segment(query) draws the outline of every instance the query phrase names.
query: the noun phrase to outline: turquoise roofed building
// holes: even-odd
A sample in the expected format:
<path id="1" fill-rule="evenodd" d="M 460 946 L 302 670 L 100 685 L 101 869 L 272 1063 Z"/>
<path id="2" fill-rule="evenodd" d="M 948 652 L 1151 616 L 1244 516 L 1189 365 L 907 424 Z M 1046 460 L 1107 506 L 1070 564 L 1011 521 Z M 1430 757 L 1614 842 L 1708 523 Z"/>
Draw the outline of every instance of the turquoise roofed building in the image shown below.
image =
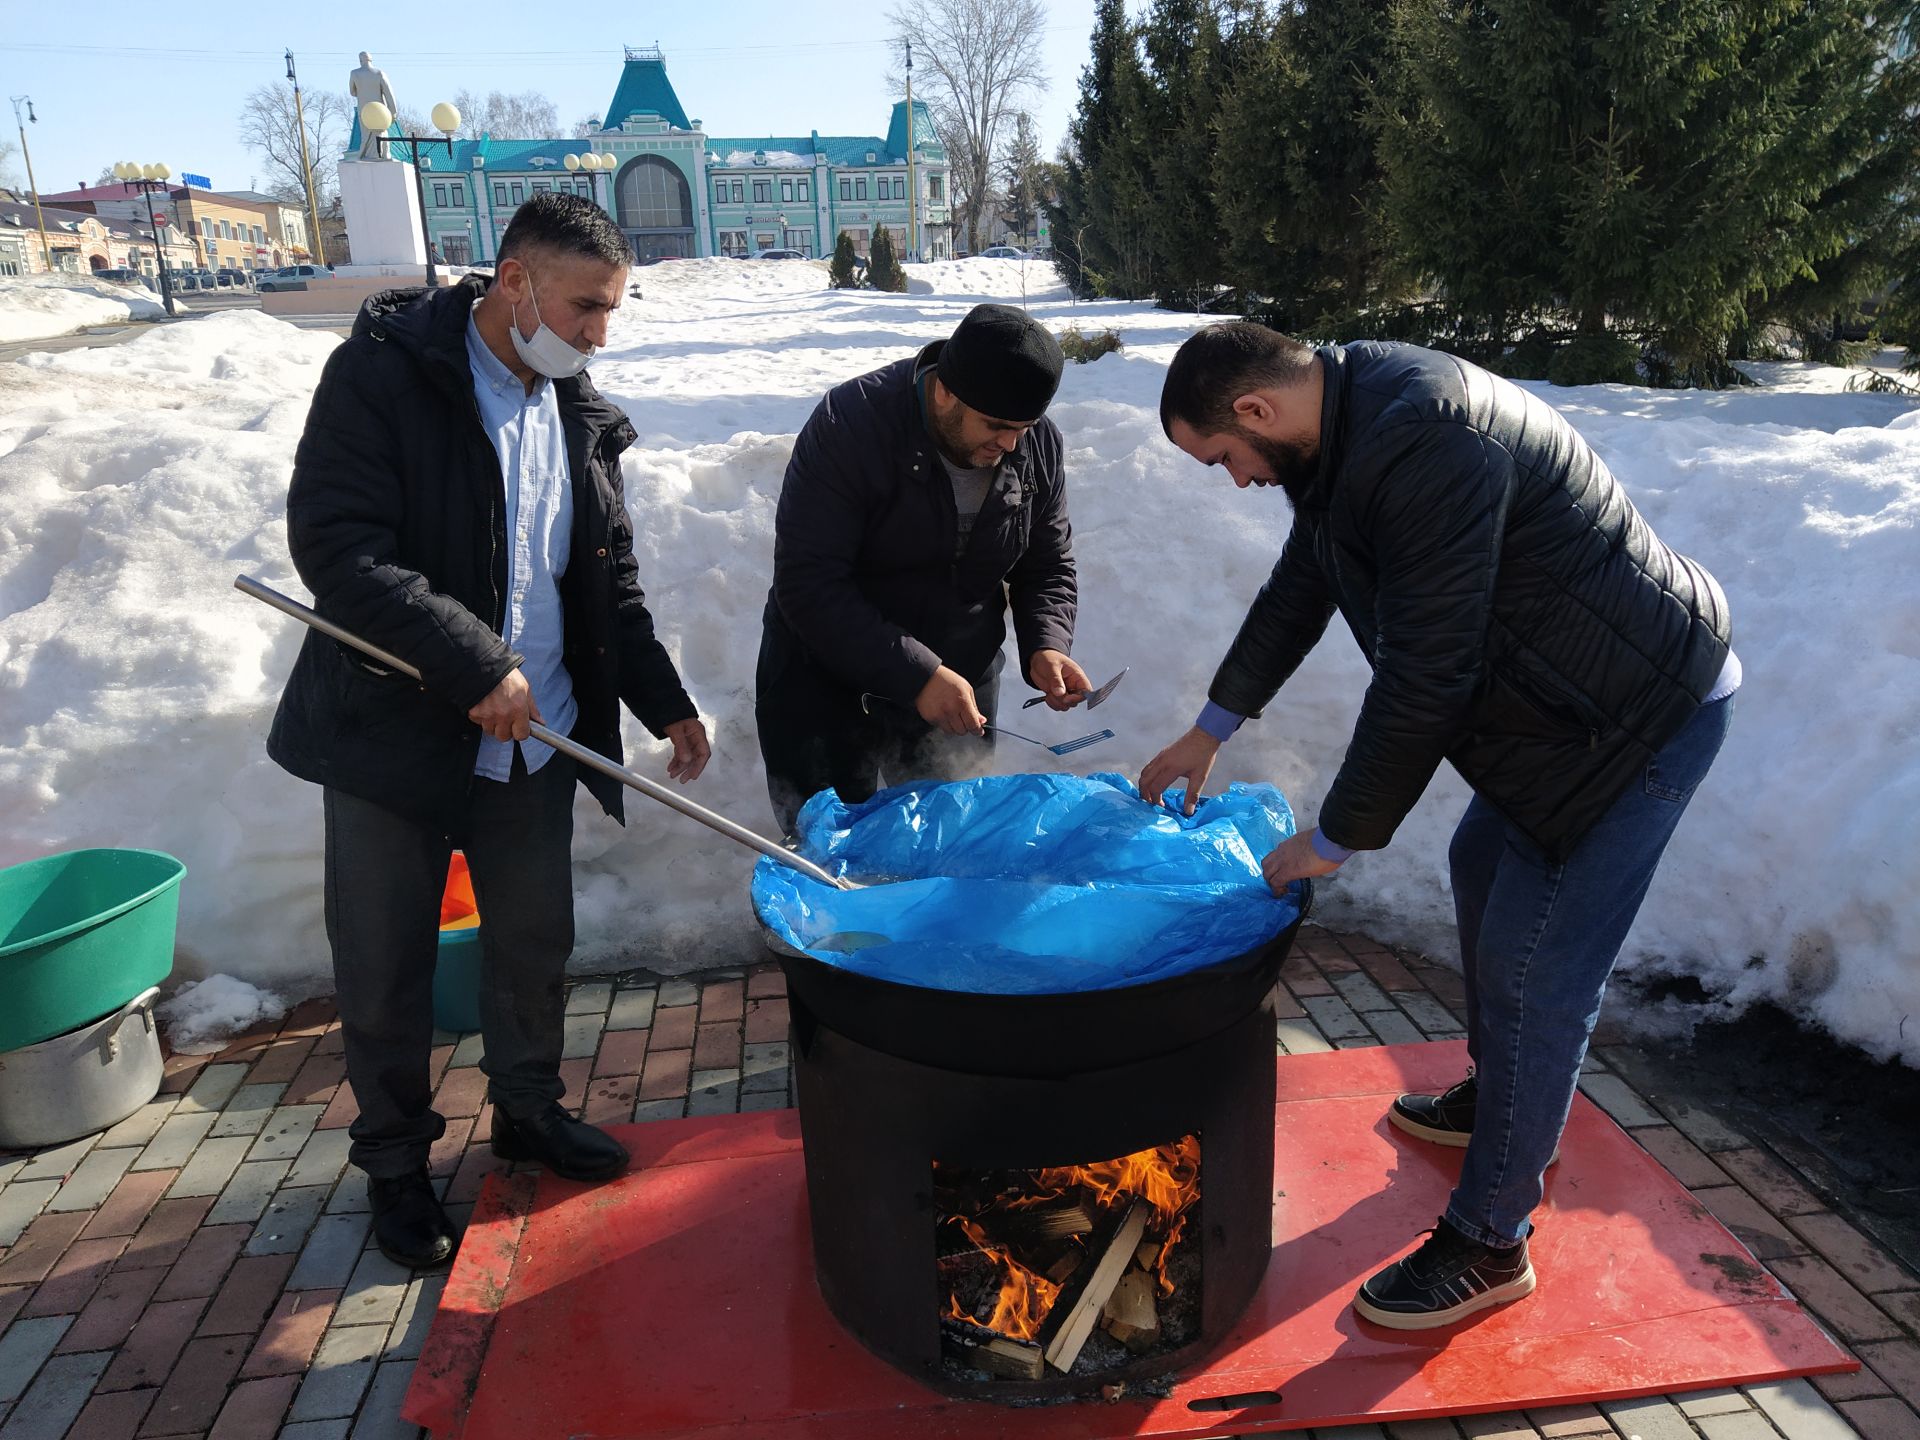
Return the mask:
<path id="1" fill-rule="evenodd" d="M 899 252 L 933 260 L 952 256 L 949 165 L 924 103 L 895 103 L 885 136 L 823 136 L 819 132 L 761 137 L 709 137 L 700 119 L 690 119 L 667 75 L 661 50 L 628 48 L 619 80 L 599 132 L 580 139 L 458 141 L 449 153 L 433 146 L 422 156 L 428 230 L 442 259 L 451 264 L 490 265 L 513 210 L 540 190 L 570 191 L 592 198 L 615 217 L 640 260 L 713 256 L 751 257 L 769 249 L 794 249 L 807 256 L 828 256 L 841 229 L 849 232 L 859 253 L 868 255 L 875 232 L 887 227 Z M 568 156 L 613 155 L 612 170 L 568 169 Z"/>

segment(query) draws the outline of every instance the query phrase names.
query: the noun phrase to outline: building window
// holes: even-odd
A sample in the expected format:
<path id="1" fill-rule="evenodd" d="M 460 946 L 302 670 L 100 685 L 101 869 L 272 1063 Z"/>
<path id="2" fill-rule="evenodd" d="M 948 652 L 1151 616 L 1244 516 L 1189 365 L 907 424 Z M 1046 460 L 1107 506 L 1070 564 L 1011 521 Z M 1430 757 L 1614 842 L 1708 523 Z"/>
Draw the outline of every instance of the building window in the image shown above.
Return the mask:
<path id="1" fill-rule="evenodd" d="M 455 207 L 464 207 L 466 203 L 463 184 L 459 182 L 453 182 L 450 188 L 451 202 Z"/>
<path id="2" fill-rule="evenodd" d="M 513 180 L 510 187 L 512 204 L 517 206 L 524 202 L 525 194 L 523 182 Z"/>
<path id="3" fill-rule="evenodd" d="M 494 204 L 504 207 L 508 202 L 506 186 L 504 182 L 493 182 Z"/>
<path id="4" fill-rule="evenodd" d="M 551 187 L 549 181 L 543 178 L 541 179 L 535 179 L 532 183 L 532 188 L 535 193 L 543 193 L 549 191 Z"/>
<path id="5" fill-rule="evenodd" d="M 907 184 L 905 176 L 896 176 L 894 183 L 894 198 L 903 200 L 907 198 Z"/>
<path id="6" fill-rule="evenodd" d="M 723 255 L 736 258 L 744 258 L 748 255 L 747 234 L 744 230 L 721 230 L 719 234 L 719 248 Z"/>
<path id="7" fill-rule="evenodd" d="M 443 183 L 436 183 L 433 187 L 434 204 L 438 207 L 445 207 L 448 203 L 448 197 L 447 186 Z"/>
<path id="8" fill-rule="evenodd" d="M 943 179 L 940 175 L 929 176 L 928 185 L 928 197 L 931 204 L 943 204 Z"/>
<path id="9" fill-rule="evenodd" d="M 202 239 L 213 239 L 217 233 L 212 220 L 203 216 L 199 222 Z"/>
<path id="10" fill-rule="evenodd" d="M 792 228 L 787 228 L 785 232 L 784 245 L 788 248 L 799 251 L 802 255 L 811 258 L 812 252 L 813 235 L 811 230 Z"/>
<path id="11" fill-rule="evenodd" d="M 764 250 L 774 248 L 778 245 L 777 232 L 755 232 L 756 250 Z"/>
<path id="12" fill-rule="evenodd" d="M 691 230 L 693 218 L 690 187 L 681 171 L 670 162 L 656 156 L 644 156 L 627 164 L 618 177 L 615 200 L 619 224 L 623 230 Z"/>
<path id="13" fill-rule="evenodd" d="M 855 178 L 855 200 L 868 200 L 868 180 L 866 176 L 860 176 Z"/>
<path id="14" fill-rule="evenodd" d="M 230 240 L 235 238 L 231 221 L 223 219 L 220 223 L 221 238 Z"/>
<path id="15" fill-rule="evenodd" d="M 782 179 L 781 184 L 781 198 L 783 203 L 793 203 L 795 199 L 794 186 L 792 179 Z"/>
<path id="16" fill-rule="evenodd" d="M 458 266 L 468 266 L 472 264 L 470 238 L 464 233 L 443 235 L 439 239 L 439 248 L 447 264 Z"/>
<path id="17" fill-rule="evenodd" d="M 731 191 L 732 203 L 738 205 L 744 203 L 744 182 L 740 179 L 734 179 L 731 183 Z"/>
<path id="18" fill-rule="evenodd" d="M 852 198 L 851 181 L 848 177 L 842 177 L 839 182 L 840 200 L 849 202 Z"/>
<path id="19" fill-rule="evenodd" d="M 714 183 L 714 201 L 718 204 L 725 204 L 727 200 L 727 184 L 725 180 L 716 179 Z"/>
<path id="20" fill-rule="evenodd" d="M 796 180 L 798 201 L 804 203 L 809 201 L 809 183 L 806 178 Z"/>
<path id="21" fill-rule="evenodd" d="M 756 179 L 753 183 L 753 199 L 755 204 L 765 204 L 771 202 L 771 181 Z"/>

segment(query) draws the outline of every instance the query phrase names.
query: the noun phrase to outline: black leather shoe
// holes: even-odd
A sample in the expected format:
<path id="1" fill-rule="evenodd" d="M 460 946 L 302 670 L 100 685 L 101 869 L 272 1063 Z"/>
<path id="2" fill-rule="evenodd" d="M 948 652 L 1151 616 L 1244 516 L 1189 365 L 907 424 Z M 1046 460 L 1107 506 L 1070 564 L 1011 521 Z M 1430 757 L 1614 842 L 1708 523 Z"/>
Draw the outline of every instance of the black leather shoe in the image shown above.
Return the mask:
<path id="1" fill-rule="evenodd" d="M 627 1169 L 630 1157 L 625 1148 L 600 1129 L 573 1118 L 557 1104 L 552 1105 L 530 1117 L 515 1119 L 496 1107 L 493 1116 L 491 1145 L 494 1156 L 513 1162 L 535 1161 L 563 1178 L 586 1181 L 610 1179 Z"/>
<path id="2" fill-rule="evenodd" d="M 396 1263 L 413 1268 L 431 1267 L 445 1263 L 455 1248 L 455 1226 L 435 1195 L 426 1168 L 398 1178 L 370 1177 L 368 1187 L 372 1213 L 372 1226 L 380 1251 Z"/>

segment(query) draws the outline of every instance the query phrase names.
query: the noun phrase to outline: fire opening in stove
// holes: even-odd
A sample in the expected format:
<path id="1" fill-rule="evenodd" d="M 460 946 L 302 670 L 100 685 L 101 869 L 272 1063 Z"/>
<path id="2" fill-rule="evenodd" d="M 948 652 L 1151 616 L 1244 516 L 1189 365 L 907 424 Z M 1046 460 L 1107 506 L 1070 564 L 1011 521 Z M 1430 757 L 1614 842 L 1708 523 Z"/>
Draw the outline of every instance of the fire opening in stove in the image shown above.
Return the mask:
<path id="1" fill-rule="evenodd" d="M 947 1366 L 1015 1380 L 1040 1380 L 1048 1373 L 1092 1375 L 1195 1340 L 1201 1326 L 1200 1138 L 1189 1136 L 1122 1157 L 1080 1165 L 1017 1170 L 972 1170 L 935 1163 L 936 1256 L 942 1347 Z"/>

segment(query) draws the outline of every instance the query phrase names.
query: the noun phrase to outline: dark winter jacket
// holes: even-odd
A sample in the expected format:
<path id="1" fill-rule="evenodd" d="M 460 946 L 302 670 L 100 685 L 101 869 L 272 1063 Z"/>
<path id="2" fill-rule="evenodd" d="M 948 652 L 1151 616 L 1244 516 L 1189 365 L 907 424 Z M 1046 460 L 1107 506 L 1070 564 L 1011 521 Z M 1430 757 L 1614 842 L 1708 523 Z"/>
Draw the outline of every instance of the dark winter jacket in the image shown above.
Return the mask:
<path id="1" fill-rule="evenodd" d="M 317 632 L 307 636 L 272 726 L 268 752 L 287 770 L 457 835 L 482 734 L 465 714 L 523 660 L 501 640 L 509 573 L 504 484 L 496 450 L 479 416 L 465 338 L 471 307 L 491 279 L 477 276 L 438 291 L 396 290 L 371 297 L 323 372 L 296 455 L 288 502 L 288 540 L 293 561 L 323 616 L 418 667 L 422 683 L 385 671 Z M 561 582 L 565 660 L 579 710 L 571 738 L 617 760 L 622 757 L 618 705 L 623 700 L 654 735 L 697 712 L 658 638 L 638 582 L 618 457 L 635 437 L 626 417 L 582 376 L 555 383 L 572 481 L 571 559 Z M 621 787 L 593 771 L 581 778 L 611 815 L 622 816 Z"/>
<path id="2" fill-rule="evenodd" d="M 938 356 L 942 341 L 917 355 L 846 382 L 828 393 L 800 433 L 785 475 L 777 512 L 773 581 L 765 614 L 760 674 L 776 684 L 786 664 L 816 664 L 849 689 L 873 692 L 910 705 L 942 663 L 976 684 L 996 672 L 1010 602 L 1023 677 L 1034 653 L 1045 648 L 1070 653 L 1078 600 L 1059 431 L 1045 418 L 1031 427 L 1001 465 L 960 557 L 955 559 L 958 521 L 951 482 L 921 417 L 914 375 Z"/>
<path id="3" fill-rule="evenodd" d="M 1550 856 L 1563 857 L 1700 705 L 1718 677 L 1731 641 L 1727 600 L 1710 573 L 1657 538 L 1604 464 L 1556 410 L 1536 396 L 1452 356 L 1414 347 L 1366 342 L 1321 350 L 1325 388 L 1318 469 L 1295 496 L 1296 520 L 1279 560 L 1213 680 L 1209 697 L 1236 714 L 1258 714 L 1317 641 L 1337 607 L 1374 669 L 1350 746 L 1320 811 L 1327 839 L 1357 849 L 1383 848 L 1446 757 L 1471 786 Z"/>

